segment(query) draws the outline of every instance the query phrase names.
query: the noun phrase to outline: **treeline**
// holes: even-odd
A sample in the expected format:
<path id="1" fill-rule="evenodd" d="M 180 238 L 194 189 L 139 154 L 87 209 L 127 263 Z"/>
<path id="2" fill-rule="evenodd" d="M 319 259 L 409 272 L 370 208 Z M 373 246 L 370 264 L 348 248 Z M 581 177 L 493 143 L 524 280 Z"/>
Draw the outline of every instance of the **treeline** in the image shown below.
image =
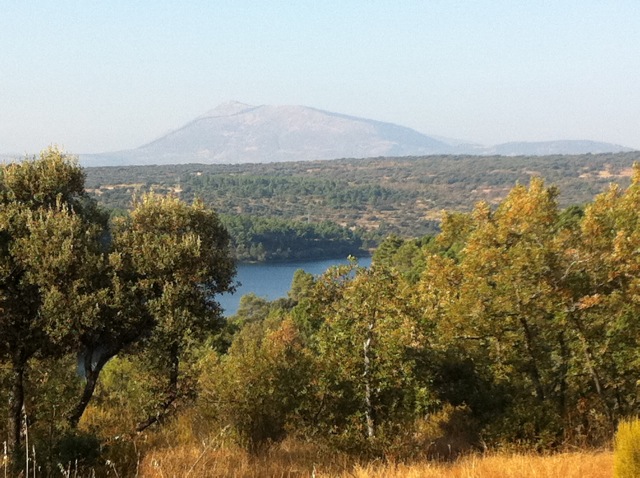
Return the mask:
<path id="1" fill-rule="evenodd" d="M 362 231 L 362 238 L 376 245 L 390 233 L 405 237 L 417 237 L 438 232 L 438 223 L 442 209 L 468 211 L 475 202 L 483 200 L 496 205 L 517 182 L 526 184 L 532 176 L 542 176 L 561 189 L 557 200 L 562 207 L 589 202 L 612 182 L 628 186 L 632 163 L 640 159 L 640 152 L 568 156 L 522 157 L 437 156 L 394 158 L 349 159 L 321 161 L 241 165 L 187 165 L 92 168 L 87 169 L 87 187 L 100 203 L 110 208 L 129 209 L 132 194 L 151 190 L 175 194 L 188 202 L 197 196 L 221 214 L 279 218 L 302 223 L 320 223 L 327 221 L 342 225 L 348 229 Z"/>
<path id="2" fill-rule="evenodd" d="M 253 175 L 249 174 L 240 175 L 198 175 L 185 179 L 182 186 L 183 192 L 200 197 L 207 201 L 213 202 L 219 194 L 224 194 L 229 199 L 260 199 L 278 197 L 286 204 L 291 205 L 303 197 L 311 197 L 320 199 L 326 206 L 337 209 L 353 209 L 358 210 L 368 206 L 376 206 L 380 207 L 389 206 L 401 201 L 411 200 L 416 197 L 418 191 L 411 191 L 386 188 L 376 184 L 351 185 L 345 180 L 338 178 L 331 179 L 327 178 L 289 177 L 261 175 Z M 237 203 L 233 206 L 247 207 Z"/>
<path id="3" fill-rule="evenodd" d="M 238 261 L 290 261 L 341 258 L 351 255 L 360 256 L 367 253 L 363 248 L 363 240 L 358 232 L 352 231 L 328 221 L 320 223 L 304 223 L 275 218 L 250 216 L 246 215 L 222 215 L 221 220 L 231 236 L 232 253 Z"/>

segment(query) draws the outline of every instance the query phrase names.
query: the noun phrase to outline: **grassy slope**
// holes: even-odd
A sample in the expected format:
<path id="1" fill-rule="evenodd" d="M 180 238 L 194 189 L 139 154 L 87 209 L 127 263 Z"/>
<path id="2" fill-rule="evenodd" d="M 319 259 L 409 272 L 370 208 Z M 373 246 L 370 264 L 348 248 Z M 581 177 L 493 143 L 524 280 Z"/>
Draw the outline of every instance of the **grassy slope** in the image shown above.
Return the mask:
<path id="1" fill-rule="evenodd" d="M 205 447 L 178 447 L 150 452 L 142 462 L 140 468 L 140 477 L 196 476 L 206 478 L 228 477 L 239 478 L 295 477 L 338 478 L 553 478 L 610 478 L 613 472 L 613 453 L 605 451 L 562 453 L 544 456 L 532 454 L 513 454 L 507 453 L 469 456 L 452 463 L 422 462 L 410 464 L 392 464 L 375 461 L 367 463 L 354 463 L 345 456 L 334 455 L 330 458 L 319 456 L 312 445 L 285 443 L 258 457 L 253 457 L 239 450 L 231 448 L 212 449 Z"/>

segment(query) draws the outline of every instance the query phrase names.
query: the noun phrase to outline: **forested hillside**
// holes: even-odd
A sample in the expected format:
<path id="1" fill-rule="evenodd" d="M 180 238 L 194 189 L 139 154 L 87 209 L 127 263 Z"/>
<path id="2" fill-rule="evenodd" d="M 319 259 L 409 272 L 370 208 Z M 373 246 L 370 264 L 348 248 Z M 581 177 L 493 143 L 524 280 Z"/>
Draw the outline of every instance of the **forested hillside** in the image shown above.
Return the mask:
<path id="1" fill-rule="evenodd" d="M 608 445 L 619 422 L 640 412 L 638 363 L 640 298 L 640 167 L 634 168 L 628 188 L 613 185 L 584 206 L 564 208 L 558 204 L 559 191 L 537 177 L 514 187 L 494 206 L 481 201 L 470 212 L 445 212 L 439 234 L 415 239 L 390 236 L 376 249 L 371 267 L 339 266 L 317 277 L 298 270 L 287 298 L 271 301 L 245 295 L 236 315 L 224 321 L 215 298 L 232 287 L 234 271 L 227 233 L 216 214 L 198 200 L 190 205 L 177 198 L 150 193 L 139 196 L 128 216 L 108 218 L 85 192 L 83 172 L 67 156 L 54 149 L 36 159 L 0 168 L 0 372 L 0 412 L 9 419 L 0 422 L 7 446 L 2 465 L 8 476 L 38 469 L 45 476 L 70 475 L 72 463 L 77 476 L 136 476 L 142 464 L 153 469 L 158 450 L 197 450 L 181 472 L 189 475 L 205 454 L 242 449 L 257 457 L 284 440 L 312 447 L 312 456 L 345 456 L 360 460 L 375 458 L 394 460 L 452 459 L 468 450 L 514 448 L 541 451 Z"/>
<path id="2" fill-rule="evenodd" d="M 132 194 L 150 190 L 170 192 L 187 201 L 197 197 L 218 211 L 232 232 L 232 238 L 239 258 L 248 260 L 283 259 L 299 256 L 299 247 L 314 249 L 313 244 L 304 244 L 305 231 L 312 227 L 313 234 L 336 246 L 337 251 L 354 253 L 361 247 L 373 247 L 391 233 L 404 237 L 416 237 L 437 232 L 442 210 L 469 211 L 478 200 L 496 205 L 518 181 L 524 185 L 534 176 L 545 177 L 549 184 L 557 186 L 560 192 L 558 199 L 560 206 L 586 203 L 613 182 L 628 186 L 633 162 L 640 160 L 640 152 L 629 153 L 569 156 L 521 157 L 437 156 L 400 158 L 383 158 L 265 164 L 208 166 L 198 165 L 92 168 L 87 169 L 87 188 L 100 203 L 111 208 L 126 209 L 130 207 Z M 266 233 L 264 218 L 287 221 L 289 230 L 286 241 L 282 235 L 283 222 L 274 223 L 274 239 L 270 242 L 280 244 L 274 249 L 258 236 Z M 320 246 L 318 241 L 314 254 L 317 258 L 332 251 Z M 345 228 L 328 233 L 326 221 Z M 245 225 L 245 234 L 239 234 L 238 221 Z M 291 248 L 293 256 L 277 252 L 278 247 L 281 252 Z"/>
<path id="3" fill-rule="evenodd" d="M 482 201 L 469 212 L 445 212 L 439 235 L 414 239 L 389 236 L 375 252 L 372 267 L 339 266 L 317 277 L 298 270 L 287 298 L 272 302 L 246 295 L 236 315 L 222 321 L 214 297 L 231 287 L 233 272 L 226 234 L 215 214 L 198 201 L 191 206 L 175 198 L 149 194 L 138 198 L 129 217 L 107 220 L 84 193 L 82 172 L 56 150 L 45 152 L 41 159 L 1 168 L 0 361 L 0 412 L 10 419 L 0 422 L 0 432 L 8 439 L 4 468 L 18 472 L 37 465 L 49 476 L 74 463 L 80 474 L 135 476 L 141 467 L 157 467 L 156 452 L 192 455 L 181 471 L 188 475 L 206 454 L 232 453 L 239 448 L 259 457 L 283 440 L 312 447 L 311 455 L 397 460 L 451 459 L 471 449 L 561 450 L 607 445 L 620 421 L 640 413 L 638 364 L 640 297 L 640 168 L 635 169 L 629 187 L 612 186 L 582 207 L 561 208 L 557 190 L 538 178 L 514 187 L 494 207 Z"/>

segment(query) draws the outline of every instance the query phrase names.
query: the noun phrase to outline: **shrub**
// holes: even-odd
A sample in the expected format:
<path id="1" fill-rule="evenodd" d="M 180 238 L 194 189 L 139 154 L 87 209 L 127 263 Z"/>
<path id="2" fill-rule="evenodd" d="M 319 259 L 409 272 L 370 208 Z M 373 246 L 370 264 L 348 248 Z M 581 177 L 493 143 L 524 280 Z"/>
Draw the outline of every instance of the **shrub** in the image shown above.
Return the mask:
<path id="1" fill-rule="evenodd" d="M 205 417 L 211 417 L 224 428 L 228 427 L 236 436 L 238 443 L 255 452 L 286 437 L 288 421 L 294 418 L 309 380 L 308 365 L 298 333 L 291 321 L 274 318 L 261 322 L 249 323 L 236 335 L 227 355 L 220 357 L 213 354 L 202 361 L 203 372 L 200 379 L 200 409 Z"/>
<path id="2" fill-rule="evenodd" d="M 640 476 L 640 419 L 634 419 L 627 421 L 622 421 L 619 425 L 615 437 L 614 468 L 614 478 L 634 478 Z"/>

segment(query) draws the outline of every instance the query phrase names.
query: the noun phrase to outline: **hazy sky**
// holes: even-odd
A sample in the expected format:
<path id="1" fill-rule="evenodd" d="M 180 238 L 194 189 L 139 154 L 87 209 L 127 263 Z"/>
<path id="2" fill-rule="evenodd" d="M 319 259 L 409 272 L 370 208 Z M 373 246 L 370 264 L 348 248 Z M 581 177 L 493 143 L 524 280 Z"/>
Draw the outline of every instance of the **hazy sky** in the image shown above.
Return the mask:
<path id="1" fill-rule="evenodd" d="M 460 138 L 485 144 L 521 140 L 585 139 L 612 142 L 640 149 L 640 0 L 473 1 L 433 0 L 198 1 L 124 0 L 0 1 L 0 152 L 35 152 L 53 142 L 76 154 L 134 148 L 154 139 L 225 101 L 236 100 L 251 104 L 297 104 L 400 124 L 427 134 Z"/>

